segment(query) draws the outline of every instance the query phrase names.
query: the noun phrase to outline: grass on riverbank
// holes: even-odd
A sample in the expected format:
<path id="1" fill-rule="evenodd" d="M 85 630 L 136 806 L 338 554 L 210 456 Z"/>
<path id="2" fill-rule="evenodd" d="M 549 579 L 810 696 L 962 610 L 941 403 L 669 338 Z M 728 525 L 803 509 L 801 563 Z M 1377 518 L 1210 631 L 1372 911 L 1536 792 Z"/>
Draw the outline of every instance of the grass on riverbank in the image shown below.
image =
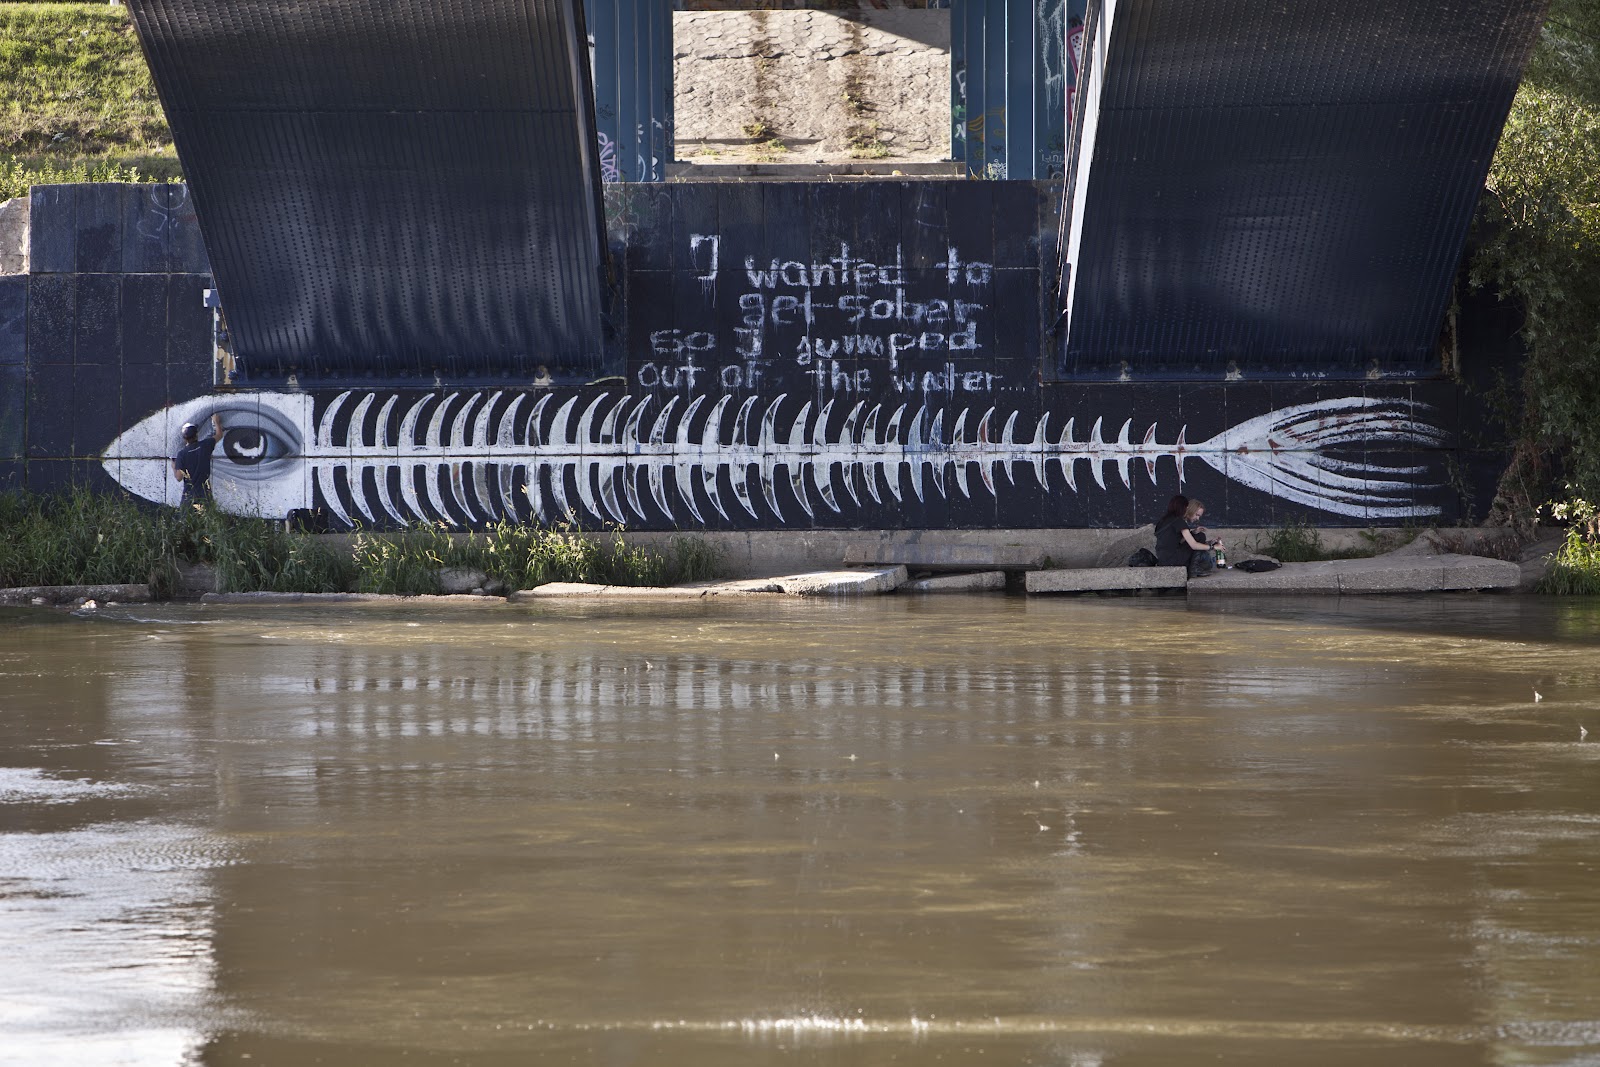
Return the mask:
<path id="1" fill-rule="evenodd" d="M 575 528 L 563 527 L 552 529 L 503 522 L 481 531 L 455 535 L 438 526 L 418 524 L 396 532 L 358 532 L 353 539 L 353 556 L 358 572 L 356 587 L 359 591 L 408 595 L 440 591 L 439 571 L 450 567 L 479 570 L 508 589 L 530 588 L 551 582 L 575 582 L 616 585 L 667 585 L 716 577 L 721 573 L 720 559 L 708 543 L 685 537 L 674 539 L 666 555 L 627 545 L 620 530 L 605 537 L 590 536 Z"/>
<path id="2" fill-rule="evenodd" d="M 180 520 L 176 514 L 154 514 L 142 511 L 126 498 L 77 491 L 46 496 L 12 493 L 0 494 L 0 586 L 147 583 L 160 595 L 169 594 L 175 583 Z"/>
<path id="3" fill-rule="evenodd" d="M 1255 552 L 1273 557 L 1284 563 L 1298 563 L 1363 558 L 1367 558 L 1399 546 L 1415 536 L 1415 531 L 1411 531 L 1409 536 L 1392 545 L 1377 531 L 1362 531 L 1363 544 L 1346 548 L 1333 548 L 1325 545 L 1320 532 L 1307 517 L 1288 519 L 1256 541 L 1252 548 Z"/>
<path id="4" fill-rule="evenodd" d="M 719 576 L 721 560 L 707 542 L 678 537 L 664 555 L 628 545 L 618 530 L 602 538 L 569 528 L 550 529 L 505 523 L 465 536 L 422 523 L 399 531 L 360 531 L 344 541 L 288 531 L 278 522 L 224 515 L 216 511 L 156 509 L 140 505 L 129 497 L 77 489 L 55 494 L 0 493 L 0 586 L 149 583 L 158 598 L 176 591 L 181 564 L 208 563 L 216 568 L 218 591 L 332 592 L 357 591 L 413 595 L 440 592 L 439 570 L 449 567 L 476 568 L 509 589 L 528 588 L 555 580 L 620 585 L 670 584 Z"/>
<path id="5" fill-rule="evenodd" d="M 26 192 L 27 185 L 72 181 L 179 180 L 182 172 L 172 148 L 170 131 L 125 7 L 82 3 L 0 3 L 0 128 L 0 201 Z"/>

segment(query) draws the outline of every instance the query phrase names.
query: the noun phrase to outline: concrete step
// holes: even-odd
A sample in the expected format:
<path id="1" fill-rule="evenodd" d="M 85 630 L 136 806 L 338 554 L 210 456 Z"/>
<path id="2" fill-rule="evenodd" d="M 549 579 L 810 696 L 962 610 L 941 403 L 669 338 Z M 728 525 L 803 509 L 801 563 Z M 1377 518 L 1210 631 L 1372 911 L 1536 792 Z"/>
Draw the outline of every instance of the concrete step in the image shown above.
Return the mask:
<path id="1" fill-rule="evenodd" d="M 907 572 L 903 566 L 887 568 L 811 572 L 767 578 L 717 582 L 701 582 L 669 587 L 612 586 L 577 583 L 551 583 L 531 589 L 515 591 L 508 598 L 513 602 L 555 598 L 666 599 L 694 599 L 707 597 L 770 594 L 815 597 L 841 597 L 875 595 L 893 592 L 907 580 Z"/>
<path id="2" fill-rule="evenodd" d="M 1024 582 L 1027 593 L 1071 593 L 1157 589 L 1182 589 L 1187 583 L 1186 569 L 1182 567 L 1123 567 L 1039 570 L 1028 573 Z"/>
<path id="3" fill-rule="evenodd" d="M 1004 571 L 993 570 L 971 573 L 945 575 L 910 581 L 900 587 L 899 592 L 924 594 L 939 593 L 963 593 L 993 591 L 1003 591 L 1006 586 L 1006 575 Z"/>
<path id="4" fill-rule="evenodd" d="M 847 566 L 865 565 L 876 566 L 904 565 L 911 570 L 1032 570 L 1041 568 L 1046 557 L 1043 551 L 1034 547 L 1002 544 L 927 543 L 897 543 L 891 540 L 880 543 L 854 544 L 847 546 L 843 559 Z"/>
<path id="5" fill-rule="evenodd" d="M 1433 555 L 1394 554 L 1370 558 L 1284 565 L 1278 570 L 1255 575 L 1231 569 L 1188 583 L 1189 596 L 1254 594 L 1351 595 L 1395 593 L 1426 593 L 1471 590 L 1516 590 L 1523 576 L 1519 564 L 1484 557 L 1454 554 Z"/>

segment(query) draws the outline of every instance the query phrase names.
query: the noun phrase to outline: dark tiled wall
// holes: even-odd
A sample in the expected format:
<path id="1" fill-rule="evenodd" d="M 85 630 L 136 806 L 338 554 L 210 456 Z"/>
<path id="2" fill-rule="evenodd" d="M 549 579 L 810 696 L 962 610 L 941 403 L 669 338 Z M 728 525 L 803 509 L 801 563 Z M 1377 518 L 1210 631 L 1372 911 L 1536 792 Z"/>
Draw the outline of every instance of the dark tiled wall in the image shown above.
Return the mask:
<path id="1" fill-rule="evenodd" d="M 1059 195 L 1048 182 L 873 181 L 869 182 L 695 183 L 606 187 L 612 258 L 621 277 L 613 365 L 637 388 L 693 391 L 722 387 L 763 392 L 905 396 L 923 395 L 955 375 L 960 393 L 969 374 L 985 387 L 1035 392 L 1053 280 Z"/>
<path id="2" fill-rule="evenodd" d="M 174 402 L 208 391 L 212 381 L 211 313 L 203 304 L 203 291 L 212 285 L 203 241 L 184 186 L 107 184 L 35 186 L 30 197 L 30 274 L 0 277 L 0 487 L 52 488 L 74 478 L 107 486 L 95 457 L 127 426 Z"/>
<path id="3" fill-rule="evenodd" d="M 959 424 L 972 441 L 987 411 L 991 441 L 1012 421 L 1022 442 L 1043 426 L 1053 444 L 1075 419 L 1071 441 L 1115 440 L 1126 422 L 1133 439 L 1193 446 L 1269 412 L 1360 397 L 1410 403 L 1442 436 L 1430 447 L 1374 446 L 1372 461 L 1419 466 L 1413 501 L 1449 523 L 1484 511 L 1503 460 L 1473 390 L 1447 380 L 1072 383 L 1040 381 L 1049 346 L 1055 198 L 1048 186 L 1025 183 L 884 182 L 841 185 L 790 183 L 609 186 L 607 208 L 615 273 L 609 334 L 611 375 L 582 388 L 557 388 L 545 422 L 560 403 L 630 396 L 656 413 L 701 414 L 689 431 L 726 442 L 733 428 L 702 426 L 719 397 L 731 413 L 749 399 L 756 421 L 769 412 L 781 439 L 843 441 L 871 408 L 902 414 L 901 441 L 917 417 L 950 440 Z M 48 489 L 73 478 L 110 486 L 96 458 L 117 435 L 159 409 L 212 392 L 208 263 L 182 186 L 44 186 L 33 191 L 32 274 L 0 279 L 0 484 Z M 928 484 L 912 493 L 910 472 L 900 471 L 902 498 L 851 493 L 834 481 L 834 507 L 783 472 L 756 516 L 701 507 L 710 527 L 929 528 L 1127 527 L 1152 520 L 1179 488 L 1207 500 L 1219 524 L 1266 525 L 1297 518 L 1357 526 L 1393 517 L 1317 511 L 1243 477 L 1215 450 L 1210 461 L 1188 460 L 1181 486 L 1171 456 L 1159 461 L 1155 479 L 1134 463 L 1126 485 L 1113 465 L 1079 461 L 1070 468 L 1007 463 L 986 486 L 981 465 L 922 470 Z M 1510 361 L 1505 314 L 1478 322 L 1467 299 L 1462 318 L 1462 366 L 1477 371 Z M 670 528 L 684 519 L 649 506 L 635 528 Z M 387 393 L 402 383 L 375 377 L 369 388 Z M 531 382 L 508 382 L 491 388 L 529 389 Z M 332 396 L 312 389 L 320 411 Z"/>

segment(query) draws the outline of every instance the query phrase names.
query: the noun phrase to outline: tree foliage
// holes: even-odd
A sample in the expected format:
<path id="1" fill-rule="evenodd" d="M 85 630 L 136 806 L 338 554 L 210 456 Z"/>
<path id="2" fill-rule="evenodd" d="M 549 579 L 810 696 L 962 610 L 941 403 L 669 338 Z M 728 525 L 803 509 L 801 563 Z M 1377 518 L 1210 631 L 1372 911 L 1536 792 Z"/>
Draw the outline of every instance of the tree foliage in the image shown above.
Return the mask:
<path id="1" fill-rule="evenodd" d="M 1481 247 L 1472 278 L 1516 300 L 1524 308 L 1527 355 L 1522 381 L 1517 445 L 1496 508 L 1506 519 L 1527 519 L 1557 481 L 1565 482 L 1571 495 L 1600 498 L 1600 0 L 1554 0 L 1492 165 L 1478 219 Z"/>

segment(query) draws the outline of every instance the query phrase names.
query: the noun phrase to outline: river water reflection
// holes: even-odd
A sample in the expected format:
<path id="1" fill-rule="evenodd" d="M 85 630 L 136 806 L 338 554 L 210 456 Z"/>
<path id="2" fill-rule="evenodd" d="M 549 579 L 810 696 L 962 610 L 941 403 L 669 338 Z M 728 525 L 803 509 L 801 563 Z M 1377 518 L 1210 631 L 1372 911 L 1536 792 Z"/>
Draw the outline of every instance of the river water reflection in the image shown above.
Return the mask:
<path id="1" fill-rule="evenodd" d="M 1176 601 L 995 598 L 482 609 L 475 612 L 109 607 L 93 618 L 10 610 L 0 623 L 0 1063 L 124 1064 L 963 1064 L 1596 1064 L 1600 1053 L 1600 604 L 1512 598 L 1387 599 L 1212 605 Z"/>

